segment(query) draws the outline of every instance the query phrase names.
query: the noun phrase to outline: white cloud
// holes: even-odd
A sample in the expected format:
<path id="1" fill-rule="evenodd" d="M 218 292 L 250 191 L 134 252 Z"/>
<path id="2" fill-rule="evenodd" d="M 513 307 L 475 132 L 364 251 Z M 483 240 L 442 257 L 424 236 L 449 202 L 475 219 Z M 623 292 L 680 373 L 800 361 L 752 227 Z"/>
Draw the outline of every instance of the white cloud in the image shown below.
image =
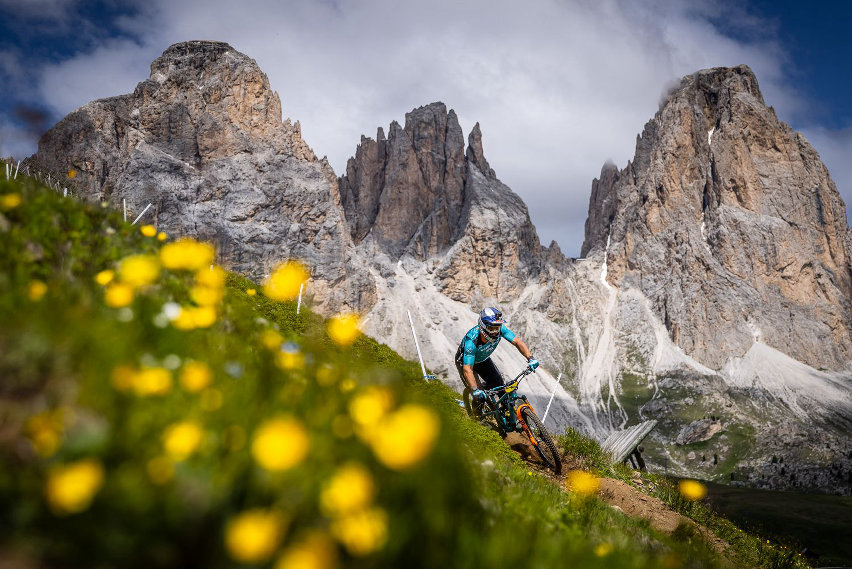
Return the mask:
<path id="1" fill-rule="evenodd" d="M 749 64 L 758 76 L 768 104 L 774 104 L 782 119 L 797 110 L 799 102 L 784 82 L 782 50 L 767 33 L 746 44 L 726 37 L 709 22 L 731 7 L 724 1 L 696 9 L 687 1 L 661 0 L 640 9 L 626 0 L 574 1 L 538 0 L 522 3 L 488 0 L 419 3 L 383 0 L 305 2 L 301 1 L 260 0 L 247 5 L 221 0 L 198 2 L 159 0 L 141 16 L 121 19 L 122 30 L 139 38 L 139 43 L 114 40 L 90 53 L 44 69 L 42 87 L 44 99 L 62 114 L 95 98 L 128 92 L 148 74 L 148 64 L 171 43 L 193 39 L 222 39 L 257 60 L 282 98 L 284 115 L 301 121 L 303 135 L 318 155 L 328 155 L 335 171 L 341 174 L 362 133 L 370 136 L 415 107 L 439 100 L 456 110 L 466 134 L 477 120 L 482 124 L 486 156 L 500 178 L 525 199 L 543 242 L 556 238 L 567 255 L 579 253 L 591 184 L 608 158 L 621 167 L 633 156 L 635 137 L 655 112 L 664 88 L 679 77 L 705 67 Z M 759 29 L 760 23 L 741 18 L 741 24 Z"/>

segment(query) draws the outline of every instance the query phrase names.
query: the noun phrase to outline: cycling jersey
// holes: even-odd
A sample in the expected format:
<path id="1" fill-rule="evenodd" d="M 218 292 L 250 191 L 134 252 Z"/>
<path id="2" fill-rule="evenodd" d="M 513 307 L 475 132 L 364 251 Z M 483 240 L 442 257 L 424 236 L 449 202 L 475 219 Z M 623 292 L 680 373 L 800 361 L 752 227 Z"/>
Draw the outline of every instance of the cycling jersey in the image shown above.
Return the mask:
<path id="1" fill-rule="evenodd" d="M 463 353 L 463 365 L 473 365 L 484 361 L 489 358 L 498 345 L 502 337 L 511 343 L 514 339 L 515 335 L 506 325 L 502 325 L 500 335 L 492 341 L 480 345 L 480 330 L 478 325 L 469 330 L 463 339 L 459 351 Z"/>

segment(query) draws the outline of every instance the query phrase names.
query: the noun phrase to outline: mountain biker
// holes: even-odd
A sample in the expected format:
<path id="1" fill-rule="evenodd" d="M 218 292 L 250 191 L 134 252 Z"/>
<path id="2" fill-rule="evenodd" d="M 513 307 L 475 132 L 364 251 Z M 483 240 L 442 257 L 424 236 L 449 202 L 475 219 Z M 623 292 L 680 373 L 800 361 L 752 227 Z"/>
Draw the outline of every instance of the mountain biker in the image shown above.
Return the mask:
<path id="1" fill-rule="evenodd" d="M 520 353 L 527 359 L 529 367 L 534 371 L 540 363 L 534 358 L 526 344 L 507 327 L 501 311 L 495 307 L 487 307 L 480 312 L 477 325 L 468 331 L 462 340 L 455 357 L 456 366 L 461 379 L 471 390 L 475 402 L 479 404 L 486 398 L 483 389 L 491 389 L 504 385 L 503 377 L 490 357 L 503 337 L 517 348 Z"/>

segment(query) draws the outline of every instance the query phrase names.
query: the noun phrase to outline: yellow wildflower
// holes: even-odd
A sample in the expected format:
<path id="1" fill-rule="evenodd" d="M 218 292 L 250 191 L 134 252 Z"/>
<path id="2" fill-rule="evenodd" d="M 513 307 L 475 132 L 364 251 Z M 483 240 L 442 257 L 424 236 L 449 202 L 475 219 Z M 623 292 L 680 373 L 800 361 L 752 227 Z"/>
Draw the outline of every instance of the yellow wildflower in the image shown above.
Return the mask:
<path id="1" fill-rule="evenodd" d="M 220 408 L 223 402 L 223 395 L 218 389 L 212 388 L 207 388 L 201 394 L 201 400 L 200 402 L 202 410 L 207 411 L 214 411 Z"/>
<path id="2" fill-rule="evenodd" d="M 184 460 L 194 453 L 200 445 L 204 437 L 204 431 L 197 423 L 190 421 L 183 421 L 170 425 L 163 434 L 163 441 L 166 454 L 176 461 L 180 461 Z"/>
<path id="3" fill-rule="evenodd" d="M 59 448 L 61 439 L 61 435 L 64 430 L 63 412 L 58 409 L 54 411 L 46 411 L 33 416 L 27 420 L 26 427 L 31 442 L 38 455 L 45 458 L 53 455 Z"/>
<path id="4" fill-rule="evenodd" d="M 168 237 L 166 233 L 161 231 L 157 235 L 157 240 L 161 242 L 164 242 Z"/>
<path id="5" fill-rule="evenodd" d="M 195 280 L 198 285 L 209 287 L 215 289 L 221 289 L 224 287 L 227 274 L 226 271 L 217 265 L 212 265 L 212 266 L 198 270 L 195 274 Z"/>
<path id="6" fill-rule="evenodd" d="M 259 427 L 254 436 L 251 449 L 253 457 L 263 468 L 273 471 L 280 471 L 289 469 L 303 461 L 307 454 L 309 443 L 308 433 L 303 425 L 295 419 L 288 417 L 269 420 Z"/>
<path id="7" fill-rule="evenodd" d="M 267 329 L 262 332 L 260 336 L 261 342 L 268 350 L 278 350 L 283 342 L 283 338 L 281 334 L 275 330 L 271 329 Z"/>
<path id="8" fill-rule="evenodd" d="M 594 550 L 595 555 L 599 557 L 604 557 L 611 553 L 614 547 L 610 544 L 605 542 L 597 545 Z"/>
<path id="9" fill-rule="evenodd" d="M 129 285 L 121 283 L 115 283 L 107 286 L 105 293 L 105 301 L 110 307 L 118 308 L 128 306 L 133 300 L 134 292 L 133 288 Z"/>
<path id="10" fill-rule="evenodd" d="M 75 178 L 77 173 L 76 170 L 72 169 L 67 172 L 67 175 L 69 179 L 73 179 Z"/>
<path id="11" fill-rule="evenodd" d="M 180 375 L 180 383 L 185 390 L 191 392 L 198 392 L 206 388 L 212 381 L 212 373 L 206 363 L 199 361 L 187 361 Z"/>
<path id="12" fill-rule="evenodd" d="M 250 288 L 245 291 L 248 296 L 254 296 L 256 295 L 256 291 L 254 288 Z"/>
<path id="13" fill-rule="evenodd" d="M 154 283 L 160 275 L 160 264 L 155 256 L 141 254 L 129 256 L 123 259 L 119 268 L 119 274 L 120 280 L 124 283 L 134 287 L 138 287 L 148 285 Z"/>
<path id="14" fill-rule="evenodd" d="M 370 427 L 376 424 L 383 419 L 393 406 L 394 402 L 393 394 L 388 388 L 377 386 L 369 386 L 351 400 L 349 406 L 350 415 L 356 424 L 363 427 Z"/>
<path id="15" fill-rule="evenodd" d="M 223 289 L 206 286 L 193 286 L 190 291 L 190 297 L 192 301 L 201 306 L 212 306 L 218 304 L 223 299 Z"/>
<path id="16" fill-rule="evenodd" d="M 47 285 L 43 282 L 38 280 L 34 280 L 29 283 L 28 290 L 28 295 L 29 299 L 33 301 L 37 301 L 41 299 L 46 293 L 48 289 Z"/>
<path id="17" fill-rule="evenodd" d="M 275 355 L 275 362 L 278 367 L 285 370 L 292 370 L 299 369 L 304 367 L 305 357 L 294 344 L 289 343 L 284 346 Z"/>
<path id="18" fill-rule="evenodd" d="M 373 432 L 373 437 L 368 441 L 378 459 L 388 467 L 397 470 L 403 470 L 412 467 L 423 460 L 429 454 L 437 439 L 440 428 L 440 421 L 436 414 L 431 409 L 415 404 L 408 404 L 387 416 Z"/>
<path id="19" fill-rule="evenodd" d="M 353 391 L 357 386 L 357 382 L 351 377 L 347 377 L 341 382 L 340 387 L 341 391 L 346 392 Z"/>
<path id="20" fill-rule="evenodd" d="M 238 562 L 248 564 L 257 564 L 265 562 L 270 559 L 278 547 L 285 529 L 285 521 L 283 515 L 279 512 L 257 508 L 243 512 L 228 521 L 225 532 L 225 541 L 226 547 L 231 557 Z"/>
<path id="21" fill-rule="evenodd" d="M 42 429 L 35 432 L 31 435 L 31 442 L 37 454 L 43 458 L 47 458 L 55 454 L 60 445 L 60 434 L 53 430 L 47 429 Z"/>
<path id="22" fill-rule="evenodd" d="M 143 368 L 133 375 L 133 388 L 136 394 L 140 396 L 163 395 L 169 392 L 172 386 L 172 375 L 169 370 L 161 367 L 153 367 L 149 368 Z"/>
<path id="23" fill-rule="evenodd" d="M 148 237 L 152 237 L 156 236 L 157 232 L 156 228 L 152 225 L 148 224 L 140 227 L 140 231 L 142 235 Z"/>
<path id="24" fill-rule="evenodd" d="M 359 319 L 355 314 L 340 314 L 331 319 L 328 324 L 328 333 L 333 342 L 341 346 L 349 346 L 360 336 Z"/>
<path id="25" fill-rule="evenodd" d="M 96 283 L 102 286 L 105 286 L 111 282 L 112 282 L 115 276 L 115 271 L 107 269 L 100 272 L 96 274 L 95 279 Z"/>
<path id="26" fill-rule="evenodd" d="M 168 456 L 161 456 L 150 459 L 146 465 L 146 470 L 149 478 L 154 484 L 161 485 L 168 483 L 174 476 L 174 463 Z"/>
<path id="27" fill-rule="evenodd" d="M 706 487 L 701 483 L 695 480 L 681 480 L 678 485 L 680 494 L 687 500 L 692 501 L 697 501 L 703 499 L 707 493 Z"/>
<path id="28" fill-rule="evenodd" d="M 320 498 L 320 504 L 323 511 L 328 517 L 337 517 L 354 513 L 365 509 L 371 505 L 373 500 L 375 489 L 372 477 L 367 469 L 358 463 L 350 463 L 340 468 L 324 486 Z"/>
<path id="29" fill-rule="evenodd" d="M 301 263 L 294 261 L 289 261 L 277 267 L 264 284 L 264 294 L 270 298 L 281 301 L 292 299 L 298 296 L 302 284 L 307 280 L 309 276 L 307 271 Z"/>
<path id="30" fill-rule="evenodd" d="M 104 476 L 104 469 L 99 461 L 92 459 L 86 459 L 56 467 L 49 472 L 45 490 L 46 496 L 52 510 L 58 515 L 65 515 L 84 511 L 89 507 L 94 496 L 103 484 Z"/>
<path id="31" fill-rule="evenodd" d="M 189 307 L 184 306 L 178 316 L 171 322 L 175 327 L 182 330 L 189 330 L 197 328 L 206 328 L 215 323 L 217 317 L 215 308 L 211 306 Z"/>
<path id="32" fill-rule="evenodd" d="M 112 386 L 119 391 L 125 392 L 130 390 L 134 386 L 135 382 L 136 370 L 129 366 L 125 365 L 120 365 L 113 369 L 110 378 Z"/>
<path id="33" fill-rule="evenodd" d="M 593 494 L 597 492 L 600 484 L 598 478 L 594 475 L 588 472 L 580 470 L 573 470 L 568 473 L 567 480 L 567 484 L 570 490 L 584 496 Z"/>
<path id="34" fill-rule="evenodd" d="M 165 268 L 172 270 L 185 270 L 196 271 L 211 264 L 215 256 L 215 250 L 211 245 L 204 243 L 200 243 L 191 239 L 183 238 L 177 241 L 164 245 L 159 252 L 160 260 Z"/>
<path id="35" fill-rule="evenodd" d="M 334 569 L 338 564 L 338 555 L 336 546 L 330 537 L 325 532 L 315 531 L 286 550 L 275 564 L 274 569 Z"/>
<path id="36" fill-rule="evenodd" d="M 386 512 L 378 507 L 367 510 L 363 510 L 337 519 L 331 524 L 331 532 L 344 546 L 351 555 L 358 556 L 364 556 L 374 552 L 382 547 L 386 541 L 388 524 Z"/>
<path id="37" fill-rule="evenodd" d="M 11 193 L 0 196 L 0 209 L 6 210 L 10 210 L 15 208 L 19 206 L 22 202 L 22 196 L 18 193 Z"/>

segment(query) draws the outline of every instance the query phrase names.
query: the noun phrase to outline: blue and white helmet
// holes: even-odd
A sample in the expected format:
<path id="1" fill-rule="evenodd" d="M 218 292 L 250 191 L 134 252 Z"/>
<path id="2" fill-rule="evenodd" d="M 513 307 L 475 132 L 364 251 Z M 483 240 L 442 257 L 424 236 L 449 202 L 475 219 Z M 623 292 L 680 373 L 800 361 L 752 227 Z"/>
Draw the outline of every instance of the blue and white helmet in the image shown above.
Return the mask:
<path id="1" fill-rule="evenodd" d="M 483 308 L 479 315 L 478 325 L 481 332 L 484 336 L 490 340 L 496 339 L 500 334 L 502 326 L 505 322 L 502 311 L 495 307 Z"/>

